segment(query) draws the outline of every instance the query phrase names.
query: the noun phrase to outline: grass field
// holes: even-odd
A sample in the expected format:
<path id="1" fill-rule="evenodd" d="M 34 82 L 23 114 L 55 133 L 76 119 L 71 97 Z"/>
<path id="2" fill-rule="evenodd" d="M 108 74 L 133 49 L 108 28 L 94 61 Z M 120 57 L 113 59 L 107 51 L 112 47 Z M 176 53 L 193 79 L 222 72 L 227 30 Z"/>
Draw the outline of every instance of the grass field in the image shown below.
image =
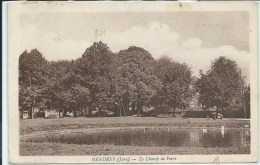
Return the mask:
<path id="1" fill-rule="evenodd" d="M 96 118 L 91 118 L 79 117 L 77 118 L 44 119 L 36 119 L 20 120 L 20 155 L 93 155 L 97 154 L 106 155 L 112 154 L 116 155 L 135 154 L 139 155 L 152 154 L 224 154 L 244 154 L 250 152 L 250 148 L 246 149 L 242 149 L 233 147 L 223 148 L 203 148 L 197 147 L 193 148 L 183 147 L 150 147 L 128 146 L 98 145 L 82 145 L 46 142 L 40 143 L 25 142 L 24 140 L 29 136 L 32 137 L 40 136 L 44 134 L 56 133 L 54 134 L 85 131 L 92 130 L 97 130 L 109 128 L 115 129 L 116 128 L 139 127 L 161 127 L 184 128 L 212 127 L 219 128 L 223 125 L 226 128 L 241 128 L 250 127 L 250 120 L 226 119 L 221 120 L 193 119 L 169 118 L 138 117 L 118 117 Z"/>

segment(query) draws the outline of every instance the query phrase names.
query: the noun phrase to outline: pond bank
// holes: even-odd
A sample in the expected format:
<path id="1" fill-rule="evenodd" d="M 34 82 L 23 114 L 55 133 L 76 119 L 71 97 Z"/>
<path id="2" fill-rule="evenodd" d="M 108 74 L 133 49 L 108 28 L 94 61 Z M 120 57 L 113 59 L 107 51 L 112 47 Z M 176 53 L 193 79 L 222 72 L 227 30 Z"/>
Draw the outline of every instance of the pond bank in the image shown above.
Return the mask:
<path id="1" fill-rule="evenodd" d="M 20 120 L 20 135 L 26 135 L 34 133 L 46 132 L 64 130 L 62 131 L 73 130 L 77 130 L 103 128 L 116 128 L 139 127 L 160 127 L 181 128 L 201 128 L 205 127 L 212 128 L 221 128 L 223 124 L 224 128 L 250 128 L 250 120 L 227 119 L 219 120 L 197 119 L 170 118 L 165 118 L 143 117 L 114 117 L 94 118 L 90 118 L 81 117 L 77 118 L 70 118 L 48 119 L 36 119 Z"/>
<path id="2" fill-rule="evenodd" d="M 198 155 L 213 154 L 249 154 L 251 149 L 247 148 L 243 149 L 234 147 L 222 148 L 212 148 L 192 147 L 186 148 L 188 147 L 147 147 L 141 146 L 143 147 L 133 146 L 125 146 L 103 145 L 79 145 L 73 144 L 51 143 L 46 142 L 44 143 L 39 143 L 22 142 L 20 145 L 20 155 L 23 156 L 35 155 L 39 156 L 48 155 L 102 155 L 185 155 L 194 154 Z"/>
<path id="3" fill-rule="evenodd" d="M 40 119 L 20 120 L 20 155 L 97 155 L 147 155 L 160 154 L 158 155 L 168 154 L 172 155 L 183 154 L 247 154 L 250 152 L 250 148 L 243 148 L 231 147 L 221 148 L 185 147 L 173 147 L 163 146 L 159 147 L 149 146 L 151 147 L 143 146 L 127 146 L 105 145 L 94 145 L 80 144 L 82 145 L 61 143 L 45 142 L 37 143 L 26 141 L 26 139 L 31 138 L 48 135 L 55 135 L 68 134 L 80 132 L 81 133 L 101 131 L 105 129 L 109 129 L 113 130 L 118 129 L 142 129 L 146 128 L 161 129 L 191 129 L 198 128 L 196 129 L 208 128 L 212 129 L 214 128 L 219 129 L 223 126 L 227 129 L 241 129 L 250 130 L 250 120 L 225 119 L 221 120 L 193 119 L 169 118 L 138 117 L 120 117 L 98 118 L 89 118 L 81 117 L 79 118 L 71 118 L 49 119 Z"/>

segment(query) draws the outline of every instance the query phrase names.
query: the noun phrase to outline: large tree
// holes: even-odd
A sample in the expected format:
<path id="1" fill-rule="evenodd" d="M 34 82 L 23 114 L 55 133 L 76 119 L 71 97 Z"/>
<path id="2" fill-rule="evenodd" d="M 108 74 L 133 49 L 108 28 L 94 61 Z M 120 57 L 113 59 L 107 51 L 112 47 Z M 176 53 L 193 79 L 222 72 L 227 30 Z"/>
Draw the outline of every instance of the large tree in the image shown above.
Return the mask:
<path id="1" fill-rule="evenodd" d="M 191 90 L 191 80 L 192 82 L 191 69 L 185 64 L 176 62 L 167 57 L 163 57 L 158 60 L 158 64 L 156 68 L 156 73 L 157 75 L 160 79 L 162 83 L 160 90 L 158 90 L 157 97 L 158 103 L 167 110 L 169 109 L 167 107 L 173 108 L 173 109 L 175 113 L 176 108 L 180 108 L 184 109 L 187 108 L 192 95 Z"/>
<path id="2" fill-rule="evenodd" d="M 136 109 L 138 113 L 142 113 L 144 105 L 149 105 L 150 100 L 156 92 L 156 89 L 159 83 L 159 81 L 154 73 L 154 68 L 157 62 L 153 58 L 151 54 L 147 51 L 139 47 L 132 46 L 127 49 L 120 51 L 115 57 L 114 63 L 116 63 L 115 68 L 114 77 L 114 82 L 116 85 L 116 93 L 118 97 L 123 99 L 124 110 L 128 111 L 130 102 L 134 105 L 136 105 Z"/>
<path id="3" fill-rule="evenodd" d="M 89 103 L 89 112 L 90 116 L 92 114 L 92 110 L 98 108 L 101 110 L 102 106 L 106 103 L 111 96 L 112 78 L 112 61 L 114 54 L 112 53 L 107 45 L 101 42 L 95 42 L 91 47 L 87 48 L 81 58 L 75 61 L 75 74 L 77 75 L 81 82 L 82 86 L 88 88 L 90 95 L 91 100 Z"/>
<path id="4" fill-rule="evenodd" d="M 31 118 L 33 118 L 34 113 L 34 108 L 36 107 L 41 108 L 45 103 L 44 91 L 46 90 L 45 84 L 46 82 L 46 78 L 47 74 L 45 70 L 48 63 L 42 55 L 37 49 L 34 49 L 29 52 L 26 51 L 21 54 L 19 58 L 19 106 L 21 111 L 25 110 L 29 110 L 31 115 Z"/>
<path id="5" fill-rule="evenodd" d="M 46 95 L 48 99 L 48 108 L 51 109 L 55 109 L 59 111 L 62 111 L 64 115 L 65 115 L 67 111 L 71 111 L 75 113 L 75 110 L 81 110 L 86 109 L 87 104 L 89 97 L 89 92 L 88 88 L 82 86 L 80 81 L 80 77 L 74 72 L 75 68 L 75 62 L 73 61 L 59 61 L 55 62 L 50 62 L 47 69 L 48 77 L 48 79 L 46 83 L 47 88 L 46 93 Z"/>
<path id="6" fill-rule="evenodd" d="M 237 110 L 242 108 L 243 104 L 243 97 L 244 79 L 241 74 L 241 71 L 238 66 L 236 62 L 225 57 L 220 57 L 212 62 L 211 69 L 205 74 L 201 72 L 201 76 L 197 83 L 197 86 L 199 90 L 200 96 L 200 101 L 206 109 L 207 108 L 216 106 L 217 110 L 221 109 L 222 110 L 229 108 L 230 109 L 235 109 Z"/>

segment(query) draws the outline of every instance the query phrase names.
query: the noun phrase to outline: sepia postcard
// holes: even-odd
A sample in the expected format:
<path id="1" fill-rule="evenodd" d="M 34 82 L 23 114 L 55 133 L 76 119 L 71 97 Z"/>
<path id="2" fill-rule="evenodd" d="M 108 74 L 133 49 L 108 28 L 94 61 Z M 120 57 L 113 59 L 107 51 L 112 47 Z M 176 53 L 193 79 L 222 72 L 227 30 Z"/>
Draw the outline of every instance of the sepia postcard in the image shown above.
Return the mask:
<path id="1" fill-rule="evenodd" d="M 9 164 L 48 163 L 121 163 L 221 163 L 258 162 L 258 29 L 257 2 L 111 2 L 8 2 L 8 122 Z"/>

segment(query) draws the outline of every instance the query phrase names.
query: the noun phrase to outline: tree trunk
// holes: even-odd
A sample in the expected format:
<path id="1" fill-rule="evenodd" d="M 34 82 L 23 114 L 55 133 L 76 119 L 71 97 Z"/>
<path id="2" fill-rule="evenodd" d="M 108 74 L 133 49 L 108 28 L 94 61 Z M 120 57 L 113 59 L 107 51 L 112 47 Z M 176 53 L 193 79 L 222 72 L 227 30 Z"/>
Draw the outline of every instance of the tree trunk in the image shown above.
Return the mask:
<path id="1" fill-rule="evenodd" d="M 143 114 L 143 106 L 141 102 L 140 105 L 140 113 Z"/>
<path id="2" fill-rule="evenodd" d="M 85 112 L 85 117 L 86 115 L 86 111 L 87 107 L 86 104 L 84 108 Z"/>
<path id="3" fill-rule="evenodd" d="M 245 89 L 243 89 L 243 93 L 242 93 L 243 95 L 242 99 L 243 97 L 243 106 L 245 118 L 247 118 L 247 113 L 246 104 L 245 93 Z"/>
<path id="4" fill-rule="evenodd" d="M 31 115 L 31 119 L 35 118 L 34 117 L 34 112 L 35 100 L 35 96 L 33 96 L 32 110 Z"/>
<path id="5" fill-rule="evenodd" d="M 75 108 L 73 108 L 73 118 L 77 117 L 76 116 Z"/>
<path id="6" fill-rule="evenodd" d="M 96 100 L 96 93 L 92 90 L 94 89 L 90 90 L 91 92 L 90 91 L 91 100 L 89 110 L 89 115 L 91 118 L 92 114 L 92 110 L 94 109 L 95 111 L 96 107 L 95 108 L 96 104 L 95 106 Z"/>
<path id="7" fill-rule="evenodd" d="M 129 102 L 125 100 L 123 100 L 123 106 L 125 115 L 124 113 L 124 115 L 127 116 L 129 111 Z"/>
<path id="8" fill-rule="evenodd" d="M 83 116 L 83 113 L 84 107 L 81 107 L 81 116 Z"/>
<path id="9" fill-rule="evenodd" d="M 92 113 L 93 103 L 90 103 L 89 105 L 88 114 L 90 118 L 92 115 Z"/>
<path id="10" fill-rule="evenodd" d="M 31 119 L 33 119 L 34 111 L 34 106 L 32 106 L 31 111 Z"/>
<path id="11" fill-rule="evenodd" d="M 142 111 L 142 107 L 141 103 L 137 103 L 137 111 L 139 115 L 143 113 Z"/>

